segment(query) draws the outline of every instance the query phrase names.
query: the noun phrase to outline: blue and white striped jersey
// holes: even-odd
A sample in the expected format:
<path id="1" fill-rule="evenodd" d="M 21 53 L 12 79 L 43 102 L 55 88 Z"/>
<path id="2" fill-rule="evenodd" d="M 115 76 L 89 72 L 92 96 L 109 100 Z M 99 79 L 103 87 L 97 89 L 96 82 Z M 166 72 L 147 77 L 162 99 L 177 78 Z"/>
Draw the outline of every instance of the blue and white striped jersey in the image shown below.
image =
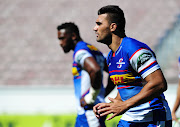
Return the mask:
<path id="1" fill-rule="evenodd" d="M 105 58 L 104 57 L 102 53 L 94 46 L 86 43 L 82 41 L 81 41 L 77 43 L 75 48 L 74 51 L 73 58 L 73 62 L 72 73 L 74 77 L 74 81 L 75 95 L 77 104 L 78 114 L 80 115 L 84 113 L 85 112 L 84 108 L 80 106 L 80 99 L 85 96 L 85 95 L 89 93 L 89 89 L 91 85 L 91 81 L 89 75 L 83 68 L 85 59 L 88 57 L 93 57 L 99 65 L 100 66 L 102 71 L 102 75 L 103 75 L 103 71 Z M 95 104 L 99 103 L 104 102 L 104 98 L 105 90 L 102 83 L 101 88 L 101 90 L 95 101 Z M 102 80 L 101 78 L 100 80 Z"/>
<path id="2" fill-rule="evenodd" d="M 158 69 L 160 69 L 160 66 L 158 64 L 154 53 L 147 45 L 136 40 L 128 37 L 124 37 L 126 38 L 123 38 L 122 42 L 117 51 L 113 53 L 112 51 L 109 52 L 107 62 L 109 69 L 110 78 L 114 83 L 116 85 L 122 100 L 124 101 L 134 96 L 140 92 L 143 87 L 142 82 L 144 78 Z M 159 95 L 161 96 L 155 98 L 151 101 L 132 108 L 130 109 L 125 113 L 124 114 L 121 119 L 123 120 L 137 122 L 145 122 L 157 120 L 170 120 L 171 118 L 170 110 L 168 105 L 163 94 Z"/>

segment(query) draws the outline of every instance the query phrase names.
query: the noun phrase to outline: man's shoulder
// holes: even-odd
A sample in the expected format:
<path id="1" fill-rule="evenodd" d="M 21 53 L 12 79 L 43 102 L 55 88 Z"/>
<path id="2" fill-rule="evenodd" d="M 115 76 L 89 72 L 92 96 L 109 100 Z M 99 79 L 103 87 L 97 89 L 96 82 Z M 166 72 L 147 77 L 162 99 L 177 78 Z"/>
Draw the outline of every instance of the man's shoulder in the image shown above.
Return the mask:
<path id="1" fill-rule="evenodd" d="M 78 52 L 80 50 L 87 50 L 87 43 L 82 41 L 81 41 L 77 43 L 74 50 L 74 54 L 76 54 L 76 52 Z"/>
<path id="2" fill-rule="evenodd" d="M 133 38 L 127 37 L 124 44 L 124 48 L 123 49 L 129 52 L 137 52 L 135 51 L 139 50 L 143 48 L 151 50 L 149 46 L 143 42 L 140 41 Z"/>
<path id="3" fill-rule="evenodd" d="M 77 43 L 75 49 L 79 49 L 87 47 L 87 43 L 83 41 L 81 41 Z"/>
<path id="4" fill-rule="evenodd" d="M 128 37 L 127 37 L 123 40 L 125 41 L 125 45 L 128 46 L 128 45 L 132 46 L 145 45 L 146 45 L 146 44 L 136 39 Z"/>

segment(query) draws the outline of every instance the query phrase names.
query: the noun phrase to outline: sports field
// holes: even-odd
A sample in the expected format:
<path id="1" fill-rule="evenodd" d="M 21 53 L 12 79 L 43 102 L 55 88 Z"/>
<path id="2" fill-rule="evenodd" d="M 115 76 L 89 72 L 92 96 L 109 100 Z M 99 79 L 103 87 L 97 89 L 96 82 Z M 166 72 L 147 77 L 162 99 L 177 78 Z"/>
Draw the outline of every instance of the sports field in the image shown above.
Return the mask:
<path id="1" fill-rule="evenodd" d="M 1 87 L 0 90 L 0 127 L 73 127 L 75 122 L 76 117 L 76 113 L 74 97 L 74 91 L 73 87 L 50 87 L 52 88 L 46 87 L 26 87 L 28 88 L 15 86 L 13 87 Z M 169 103 L 170 107 L 172 107 L 173 106 L 176 94 L 177 84 L 172 84 L 170 85 L 169 85 L 168 89 L 165 93 L 166 98 Z M 116 127 L 120 118 L 120 116 L 106 122 L 107 127 Z M 116 95 L 116 89 L 114 89 L 112 93 L 108 96 L 113 97 Z M 177 113 L 179 117 L 180 115 L 179 110 Z M 107 99 L 106 97 L 106 101 L 108 101 Z"/>
<path id="2" fill-rule="evenodd" d="M 0 127 L 74 127 L 76 115 L 74 114 L 68 114 L 64 115 L 0 115 Z M 115 118 L 109 121 L 106 121 L 106 125 L 109 127 L 116 127 L 118 122 L 120 118 L 120 115 L 119 117 L 115 117 Z"/>

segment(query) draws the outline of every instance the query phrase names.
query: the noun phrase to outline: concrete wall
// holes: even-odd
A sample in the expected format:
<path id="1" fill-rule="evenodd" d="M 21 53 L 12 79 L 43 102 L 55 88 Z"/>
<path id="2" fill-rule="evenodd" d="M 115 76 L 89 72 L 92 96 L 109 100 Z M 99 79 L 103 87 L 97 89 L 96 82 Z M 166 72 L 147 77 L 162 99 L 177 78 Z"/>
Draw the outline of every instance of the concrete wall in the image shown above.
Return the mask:
<path id="1" fill-rule="evenodd" d="M 72 113 L 76 113 L 75 103 L 74 90 L 71 84 L 66 86 L 65 85 L 57 86 L 44 86 L 44 87 L 35 85 L 37 86 L 26 87 L 28 86 L 22 86 L 0 87 L 0 114 L 6 113 L 9 114 L 59 114 Z M 170 108 L 172 108 L 176 97 L 177 84 L 170 84 L 167 91 L 165 93 L 166 98 L 169 104 Z M 115 97 L 118 90 L 114 89 L 112 93 L 110 93 L 109 97 Z M 180 111 L 178 111 L 178 115 L 180 118 Z M 108 101 L 107 97 L 105 101 Z"/>

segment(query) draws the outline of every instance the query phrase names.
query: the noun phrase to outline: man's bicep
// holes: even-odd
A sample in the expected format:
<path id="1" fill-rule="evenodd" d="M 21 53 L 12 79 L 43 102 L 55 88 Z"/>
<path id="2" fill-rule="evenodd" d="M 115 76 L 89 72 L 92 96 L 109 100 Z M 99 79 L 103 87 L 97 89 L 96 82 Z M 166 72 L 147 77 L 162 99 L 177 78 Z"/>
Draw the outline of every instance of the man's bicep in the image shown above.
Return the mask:
<path id="1" fill-rule="evenodd" d="M 100 70 L 100 66 L 97 64 L 96 60 L 92 57 L 89 57 L 85 58 L 83 67 L 85 71 L 86 70 L 89 74 L 90 73 L 94 71 L 95 72 Z"/>
<path id="2" fill-rule="evenodd" d="M 76 62 L 85 70 L 90 74 L 94 73 L 100 70 L 100 67 L 93 56 L 92 56 L 91 52 L 90 54 L 87 50 L 81 49 L 83 50 L 80 50 L 76 53 L 74 59 L 75 59 L 75 63 Z"/>
<path id="3" fill-rule="evenodd" d="M 154 87 L 155 88 L 156 86 L 159 90 L 159 88 L 162 89 L 162 92 L 167 89 L 167 83 L 163 74 L 161 70 L 159 69 L 153 72 L 147 76 L 146 76 L 145 80 L 149 85 L 150 83 L 149 87 L 153 88 Z"/>
<path id="4" fill-rule="evenodd" d="M 100 67 L 97 63 L 93 57 L 89 57 L 85 59 L 84 64 L 84 71 L 85 69 L 88 73 L 90 77 L 91 81 L 91 86 L 95 89 L 100 89 L 102 82 L 102 75 Z"/>
<path id="5" fill-rule="evenodd" d="M 146 77 L 145 78 L 146 83 L 147 82 L 151 80 L 157 79 L 161 80 L 165 78 L 164 77 L 161 70 L 159 69 L 155 71 L 150 74 Z"/>

